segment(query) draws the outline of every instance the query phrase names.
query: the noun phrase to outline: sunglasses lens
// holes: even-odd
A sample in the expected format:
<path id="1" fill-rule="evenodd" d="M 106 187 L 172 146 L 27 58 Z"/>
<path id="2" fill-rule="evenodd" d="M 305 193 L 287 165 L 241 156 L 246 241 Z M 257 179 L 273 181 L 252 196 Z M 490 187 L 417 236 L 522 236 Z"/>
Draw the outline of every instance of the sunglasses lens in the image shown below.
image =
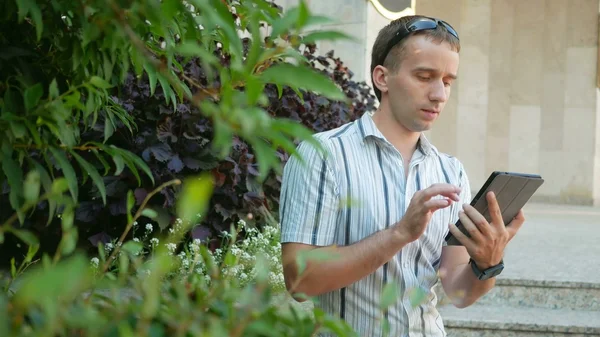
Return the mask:
<path id="1" fill-rule="evenodd" d="M 459 39 L 458 34 L 453 28 L 451 25 L 444 21 L 440 21 L 441 24 L 454 36 L 458 39 Z"/>
<path id="2" fill-rule="evenodd" d="M 436 22 L 430 19 L 424 18 L 412 22 L 408 27 L 408 31 L 415 31 L 428 29 L 432 29 L 436 28 L 437 24 Z"/>

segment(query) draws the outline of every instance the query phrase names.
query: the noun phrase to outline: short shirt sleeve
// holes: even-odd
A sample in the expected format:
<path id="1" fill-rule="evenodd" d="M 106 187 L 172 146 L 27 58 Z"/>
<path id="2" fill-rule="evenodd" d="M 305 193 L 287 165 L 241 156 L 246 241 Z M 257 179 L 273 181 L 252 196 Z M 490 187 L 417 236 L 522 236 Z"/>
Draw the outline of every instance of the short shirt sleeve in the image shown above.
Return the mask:
<path id="1" fill-rule="evenodd" d="M 331 161 L 326 158 L 324 154 L 308 143 L 302 141 L 296 150 L 303 159 L 304 163 L 294 156 L 290 157 L 283 170 L 279 210 L 279 216 L 281 227 L 281 243 L 292 242 L 301 243 L 318 246 L 324 246 L 333 244 L 335 235 L 337 215 L 339 208 L 339 200 L 336 184 L 331 166 Z"/>

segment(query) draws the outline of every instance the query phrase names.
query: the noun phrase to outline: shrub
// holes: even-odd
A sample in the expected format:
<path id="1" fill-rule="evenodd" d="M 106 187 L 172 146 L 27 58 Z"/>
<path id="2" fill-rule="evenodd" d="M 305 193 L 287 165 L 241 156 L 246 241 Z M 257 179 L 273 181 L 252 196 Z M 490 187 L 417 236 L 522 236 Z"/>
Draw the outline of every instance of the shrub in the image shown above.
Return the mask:
<path id="1" fill-rule="evenodd" d="M 0 295 L 0 335 L 5 336 L 268 336 L 307 336 L 330 330 L 341 336 L 355 335 L 343 321 L 315 309 L 310 316 L 297 311 L 284 299 L 278 304 L 274 295 L 281 287 L 279 275 L 280 261 L 273 261 L 277 232 L 270 228 L 271 218 L 261 230 L 250 224 L 229 231 L 219 252 L 202 241 L 189 240 L 188 233 L 206 237 L 198 223 L 204 219 L 211 224 L 209 208 L 211 199 L 218 215 L 219 188 L 228 189 L 220 173 L 246 180 L 230 185 L 244 192 L 236 197 L 257 204 L 264 199 L 261 183 L 275 178 L 285 154 L 293 154 L 297 140 L 310 140 L 312 125 L 316 130 L 351 118 L 372 101 L 360 98 L 365 87 L 343 78 L 345 70 L 339 61 L 333 60 L 333 79 L 318 72 L 310 62 L 326 62 L 312 54 L 317 39 L 346 37 L 339 32 L 302 33 L 306 27 L 325 19 L 311 15 L 304 3 L 281 15 L 279 8 L 266 1 L 179 0 L 89 1 L 84 2 L 15 0 L 2 2 L 0 49 L 0 120 L 1 186 L 0 245 L 17 239 L 23 251 L 0 255 L 11 256 L 8 276 L 0 275 L 5 292 Z M 82 248 L 87 240 L 96 246 L 92 256 Z M 95 225 L 105 227 L 103 232 L 88 237 Z M 269 29 L 266 40 L 261 35 L 261 23 Z M 238 241 L 238 229 L 246 232 L 246 240 Z M 237 204 L 221 207 L 238 211 Z M 152 233 L 145 227 L 151 221 Z"/>
<path id="2" fill-rule="evenodd" d="M 10 183 L 21 176 L 13 167 L 38 171 L 46 190 L 55 174 L 67 176 L 72 197 L 77 200 L 76 218 L 81 238 L 79 246 L 92 245 L 115 238 L 121 231 L 114 219 L 125 220 L 126 190 L 135 189 L 136 205 L 157 185 L 174 178 L 182 178 L 203 171 L 212 171 L 216 184 L 209 209 L 192 237 L 203 239 L 225 230 L 241 219 L 253 224 L 265 223 L 278 206 L 281 169 L 297 142 L 313 132 L 333 128 L 355 119 L 374 106 L 374 97 L 365 83 L 352 81 L 352 72 L 332 53 L 317 55 L 315 45 L 318 37 L 343 38 L 337 31 L 299 36 L 300 28 L 326 19 L 310 15 L 304 6 L 282 15 L 278 6 L 258 0 L 259 11 L 242 1 L 219 7 L 216 18 L 210 20 L 197 9 L 206 8 L 208 2 L 199 1 L 193 11 L 184 14 L 176 1 L 131 3 L 129 12 L 167 10 L 166 18 L 152 17 L 158 25 L 145 25 L 143 15 L 126 22 L 139 35 L 130 43 L 118 10 L 97 10 L 85 22 L 71 13 L 78 13 L 69 2 L 60 2 L 55 11 L 43 6 L 38 9 L 44 16 L 44 28 L 38 41 L 35 6 L 30 8 L 27 1 L 16 1 L 27 18 L 0 41 L 10 50 L 4 57 L 9 61 L 19 60 L 20 72 L 0 67 L 5 84 L 2 125 L 13 148 L 4 145 L 7 166 L 0 180 L 5 180 L 0 202 L 2 215 L 24 206 L 22 192 Z M 54 205 L 43 202 L 27 217 L 19 215 L 23 227 L 35 231 L 42 239 L 42 251 L 54 251 L 60 239 Z M 176 186 L 161 190 L 161 195 L 150 202 L 158 214 L 154 219 L 146 219 L 162 230 L 174 225 Z M 285 58 L 292 58 L 327 76 L 339 89 L 326 85 L 311 86 L 318 77 L 281 63 Z M 41 108 L 25 113 L 23 119 L 13 118 L 13 111 L 24 112 L 27 106 L 42 106 L 54 106 L 48 112 L 48 122 L 37 129 L 31 128 Z M 266 29 L 276 30 L 264 41 L 256 42 L 253 17 L 258 17 Z M 181 20 L 178 34 L 169 34 L 160 24 L 172 24 L 170 20 Z M 234 28 L 251 36 L 233 39 L 228 30 Z M 14 26 L 18 18 L 14 15 L 2 21 L 3 27 Z M 207 27 L 199 31 L 190 30 L 191 22 L 199 22 Z M 285 49 L 274 37 L 286 40 L 291 45 Z M 13 107 L 9 103 L 21 99 L 33 99 Z M 227 29 L 215 28 L 219 20 L 225 20 Z M 41 74 L 32 78 L 25 69 L 32 69 Z M 21 86 L 10 77 L 20 73 Z M 143 42 L 148 49 L 133 48 Z M 97 25 L 113 20 L 118 24 Z M 62 19 L 53 14 L 67 13 Z"/>

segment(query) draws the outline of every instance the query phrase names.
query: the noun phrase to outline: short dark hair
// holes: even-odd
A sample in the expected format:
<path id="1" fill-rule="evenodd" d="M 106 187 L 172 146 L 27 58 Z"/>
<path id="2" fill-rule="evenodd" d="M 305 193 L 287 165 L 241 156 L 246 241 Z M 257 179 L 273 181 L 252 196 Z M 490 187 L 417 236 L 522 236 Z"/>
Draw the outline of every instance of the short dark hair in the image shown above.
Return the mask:
<path id="1" fill-rule="evenodd" d="M 453 35 L 442 25 L 438 25 L 436 29 L 423 30 L 411 33 L 408 37 L 403 39 L 397 44 L 385 55 L 388 43 L 395 35 L 400 27 L 405 26 L 414 20 L 427 17 L 419 15 L 412 15 L 399 18 L 391 22 L 380 30 L 372 48 L 370 73 L 372 78 L 374 70 L 377 65 L 382 65 L 394 72 L 398 70 L 403 57 L 404 48 L 409 36 L 424 35 L 433 42 L 438 43 L 446 42 L 450 44 L 451 48 L 457 52 L 460 52 L 460 41 Z M 381 92 L 373 83 L 373 88 L 379 101 L 381 100 Z"/>

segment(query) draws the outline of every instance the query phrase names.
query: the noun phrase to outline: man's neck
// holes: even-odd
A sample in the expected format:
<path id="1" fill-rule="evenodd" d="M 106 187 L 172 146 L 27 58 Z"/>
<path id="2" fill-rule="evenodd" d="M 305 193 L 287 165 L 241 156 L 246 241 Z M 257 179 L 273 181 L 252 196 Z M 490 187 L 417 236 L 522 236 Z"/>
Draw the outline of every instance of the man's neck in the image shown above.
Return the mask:
<path id="1" fill-rule="evenodd" d="M 413 132 L 409 130 L 401 124 L 394 118 L 392 116 L 390 112 L 384 111 L 381 107 L 373 114 L 373 120 L 376 126 L 379 130 L 394 147 L 399 151 L 403 158 L 405 165 L 409 163 L 416 148 L 421 134 L 418 132 Z"/>

